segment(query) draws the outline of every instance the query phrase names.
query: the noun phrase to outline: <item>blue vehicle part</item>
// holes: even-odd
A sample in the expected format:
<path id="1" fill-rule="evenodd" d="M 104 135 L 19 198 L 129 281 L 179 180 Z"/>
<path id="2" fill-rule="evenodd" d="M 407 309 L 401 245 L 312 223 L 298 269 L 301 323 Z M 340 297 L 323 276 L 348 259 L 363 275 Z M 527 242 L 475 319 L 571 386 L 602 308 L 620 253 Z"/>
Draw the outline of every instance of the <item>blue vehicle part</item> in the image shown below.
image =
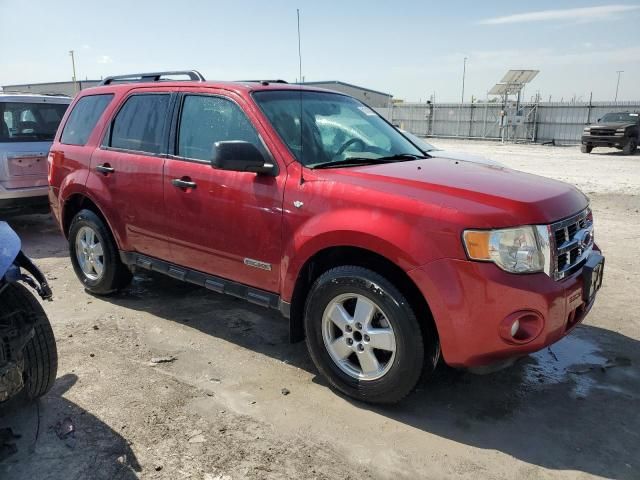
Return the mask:
<path id="1" fill-rule="evenodd" d="M 21 250 L 21 242 L 18 236 L 6 222 L 0 222 L 0 278 L 4 277 L 8 270 L 13 265 L 16 258 L 19 254 Z"/>
<path id="2" fill-rule="evenodd" d="M 51 300 L 52 296 L 51 290 L 44 275 L 38 268 L 21 250 L 21 242 L 18 236 L 6 222 L 0 222 L 0 293 L 4 285 L 18 281 L 23 281 L 36 290 L 42 299 Z M 20 269 L 26 270 L 31 276 L 23 274 Z"/>

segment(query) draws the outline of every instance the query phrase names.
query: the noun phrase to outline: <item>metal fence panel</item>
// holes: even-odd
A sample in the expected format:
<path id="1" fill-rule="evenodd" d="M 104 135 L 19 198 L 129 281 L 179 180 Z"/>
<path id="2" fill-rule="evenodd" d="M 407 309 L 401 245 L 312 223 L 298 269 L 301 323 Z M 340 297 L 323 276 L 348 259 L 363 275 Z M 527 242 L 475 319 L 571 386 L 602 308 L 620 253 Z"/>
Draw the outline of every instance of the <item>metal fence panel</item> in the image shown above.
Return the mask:
<path id="1" fill-rule="evenodd" d="M 500 126 L 501 111 L 505 108 L 499 103 L 447 104 L 401 103 L 388 108 L 376 109 L 388 120 L 404 129 L 423 136 L 498 139 L 505 133 L 509 139 L 520 141 L 532 141 L 541 142 L 554 141 L 562 143 L 579 143 L 584 125 L 594 122 L 608 112 L 629 111 L 640 111 L 640 101 L 627 102 L 557 103 L 524 103 L 520 105 L 520 112 L 525 118 L 523 124 L 503 132 Z"/>

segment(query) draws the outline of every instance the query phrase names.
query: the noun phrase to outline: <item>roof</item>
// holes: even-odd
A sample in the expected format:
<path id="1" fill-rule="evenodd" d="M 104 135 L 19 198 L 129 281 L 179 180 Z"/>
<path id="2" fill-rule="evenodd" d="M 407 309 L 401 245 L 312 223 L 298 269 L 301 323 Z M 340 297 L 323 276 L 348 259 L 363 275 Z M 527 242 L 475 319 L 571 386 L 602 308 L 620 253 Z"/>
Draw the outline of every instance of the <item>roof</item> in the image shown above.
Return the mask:
<path id="1" fill-rule="evenodd" d="M 108 92 L 128 91 L 137 88 L 174 88 L 187 87 L 214 88 L 232 91 L 241 94 L 255 91 L 274 90 L 298 90 L 329 92 L 343 95 L 347 95 L 342 92 L 337 92 L 322 88 L 297 84 L 277 83 L 265 83 L 250 81 L 182 81 L 169 80 L 165 81 L 155 81 L 133 82 L 116 83 L 91 87 L 82 90 L 78 95 L 96 94 L 101 91 Z"/>
<path id="2" fill-rule="evenodd" d="M 381 95 L 391 97 L 394 95 L 387 93 L 371 89 L 340 81 L 334 80 L 330 81 L 321 81 L 307 82 L 303 82 L 302 85 L 342 85 L 350 87 Z"/>

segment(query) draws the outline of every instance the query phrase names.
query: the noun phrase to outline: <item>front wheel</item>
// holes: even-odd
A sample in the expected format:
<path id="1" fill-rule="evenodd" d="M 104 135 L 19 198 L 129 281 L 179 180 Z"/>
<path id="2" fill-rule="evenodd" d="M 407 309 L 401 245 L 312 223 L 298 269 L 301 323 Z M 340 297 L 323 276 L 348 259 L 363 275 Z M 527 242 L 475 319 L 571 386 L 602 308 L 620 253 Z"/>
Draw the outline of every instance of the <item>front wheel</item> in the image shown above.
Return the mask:
<path id="1" fill-rule="evenodd" d="M 624 155 L 632 155 L 636 152 L 637 148 L 637 139 L 633 138 L 631 138 L 628 143 L 624 146 L 622 150 Z"/>
<path id="2" fill-rule="evenodd" d="M 424 350 L 422 333 L 414 312 L 405 297 L 387 279 L 372 271 L 358 266 L 343 266 L 329 270 L 318 278 L 310 290 L 305 309 L 305 325 L 307 344 L 311 357 L 319 371 L 327 378 L 331 385 L 348 396 L 371 403 L 396 403 L 412 391 L 419 379 L 423 368 Z"/>
<path id="3" fill-rule="evenodd" d="M 581 145 L 581 151 L 582 153 L 586 153 L 588 154 L 592 152 L 593 148 L 593 146 L 591 145 Z"/>
<path id="4" fill-rule="evenodd" d="M 82 210 L 73 218 L 69 232 L 69 244 L 71 261 L 76 274 L 89 292 L 99 295 L 105 295 L 116 291 L 128 285 L 132 278 L 131 272 L 120 260 L 116 244 L 108 228 L 99 216 L 91 210 Z"/>

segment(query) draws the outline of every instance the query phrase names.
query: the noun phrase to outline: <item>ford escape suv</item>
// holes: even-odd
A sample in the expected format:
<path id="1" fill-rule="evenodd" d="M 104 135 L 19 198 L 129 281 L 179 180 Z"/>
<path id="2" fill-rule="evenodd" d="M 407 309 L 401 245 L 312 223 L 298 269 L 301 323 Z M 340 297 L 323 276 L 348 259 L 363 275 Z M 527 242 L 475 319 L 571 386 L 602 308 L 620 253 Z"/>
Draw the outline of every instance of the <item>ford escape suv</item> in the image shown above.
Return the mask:
<path id="1" fill-rule="evenodd" d="M 475 367 L 506 363 L 558 341 L 582 321 L 592 306 L 602 282 L 604 259 L 594 241 L 593 219 L 586 196 L 568 184 L 496 166 L 460 161 L 426 154 L 371 109 L 348 95 L 275 81 L 249 82 L 208 82 L 193 70 L 186 81 L 169 80 L 162 72 L 107 78 L 101 86 L 85 90 L 76 98 L 62 122 L 49 156 L 50 205 L 68 241 L 73 267 L 84 287 L 95 294 L 109 294 L 129 284 L 133 269 L 148 269 L 281 311 L 289 320 L 291 340 L 305 339 L 318 370 L 341 392 L 365 401 L 383 403 L 397 402 L 414 388 L 422 372 L 429 373 L 440 359 L 454 367 Z"/>
<path id="2" fill-rule="evenodd" d="M 0 217 L 17 213 L 40 213 L 47 212 L 49 208 L 47 178 L 47 155 L 58 126 L 71 100 L 69 97 L 44 95 L 9 93 L 0 93 Z"/>

